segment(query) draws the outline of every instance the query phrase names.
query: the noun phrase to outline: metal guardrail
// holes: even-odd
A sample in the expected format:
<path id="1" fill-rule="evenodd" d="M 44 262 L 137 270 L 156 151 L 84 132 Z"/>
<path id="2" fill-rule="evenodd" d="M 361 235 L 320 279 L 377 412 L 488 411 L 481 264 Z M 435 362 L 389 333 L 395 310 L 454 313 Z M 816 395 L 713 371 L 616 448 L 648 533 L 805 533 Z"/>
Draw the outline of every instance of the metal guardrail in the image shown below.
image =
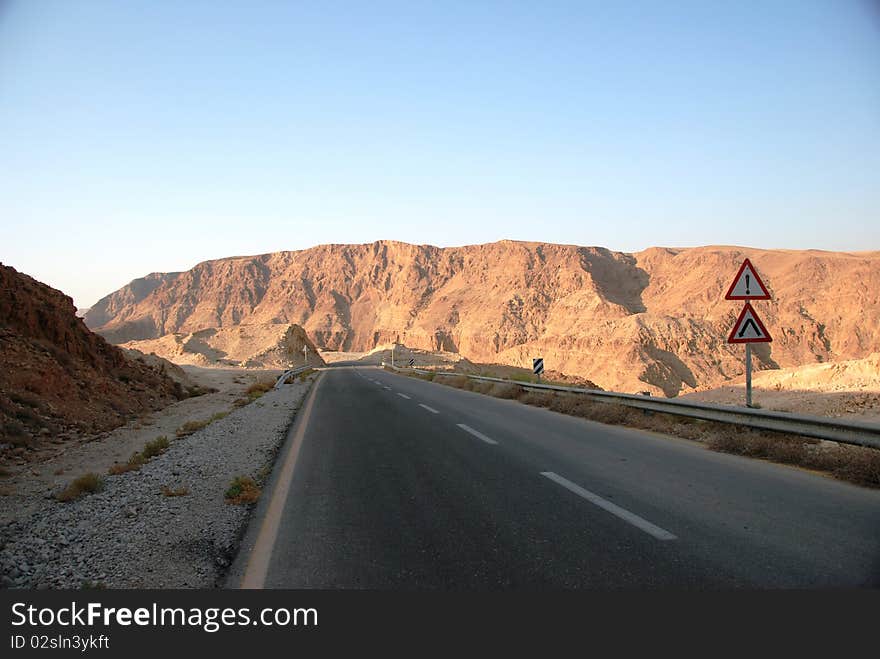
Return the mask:
<path id="1" fill-rule="evenodd" d="M 523 382 L 512 380 L 450 372 L 394 367 L 388 367 L 399 372 L 433 373 L 437 376 L 467 377 L 476 380 L 517 385 L 528 390 L 550 390 L 583 395 L 599 401 L 617 403 L 640 409 L 699 419 L 740 425 L 759 429 L 770 430 L 873 448 L 880 449 L 880 424 L 848 421 L 826 417 L 799 415 L 785 412 L 717 405 L 680 400 L 662 399 L 645 396 L 573 387 Z"/>
<path id="2" fill-rule="evenodd" d="M 295 376 L 301 373 L 312 369 L 312 366 L 305 366 L 287 370 L 283 373 L 275 383 L 274 388 L 277 389 L 281 387 L 286 379 L 291 376 Z"/>

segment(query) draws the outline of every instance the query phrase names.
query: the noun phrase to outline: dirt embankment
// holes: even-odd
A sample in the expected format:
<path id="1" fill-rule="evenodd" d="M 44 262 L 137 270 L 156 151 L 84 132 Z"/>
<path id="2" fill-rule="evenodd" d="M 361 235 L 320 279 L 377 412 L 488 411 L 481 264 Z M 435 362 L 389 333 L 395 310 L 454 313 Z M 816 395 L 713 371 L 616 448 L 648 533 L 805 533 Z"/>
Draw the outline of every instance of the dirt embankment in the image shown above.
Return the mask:
<path id="1" fill-rule="evenodd" d="M 810 365 L 756 373 L 753 378 L 753 402 L 766 409 L 820 416 L 829 416 L 876 423 L 880 423 L 880 353 L 873 353 L 868 358 Z M 738 378 L 732 383 L 687 395 L 686 399 L 720 404 L 743 405 L 745 394 L 744 378 Z"/>
<path id="2" fill-rule="evenodd" d="M 32 454 L 31 460 L 7 464 L 0 485 L 0 522 L 14 518 L 24 511 L 33 510 L 41 506 L 74 478 L 89 472 L 104 474 L 114 465 L 124 463 L 148 442 L 162 436 L 174 439 L 178 430 L 188 423 L 197 424 L 229 412 L 246 400 L 248 388 L 259 382 L 273 380 L 281 374 L 281 370 L 265 370 L 213 369 L 185 366 L 180 369 L 194 385 L 212 393 L 187 398 L 169 405 L 160 410 L 146 412 L 116 428 L 98 433 L 79 436 L 61 445 L 51 444 L 52 449 Z"/>

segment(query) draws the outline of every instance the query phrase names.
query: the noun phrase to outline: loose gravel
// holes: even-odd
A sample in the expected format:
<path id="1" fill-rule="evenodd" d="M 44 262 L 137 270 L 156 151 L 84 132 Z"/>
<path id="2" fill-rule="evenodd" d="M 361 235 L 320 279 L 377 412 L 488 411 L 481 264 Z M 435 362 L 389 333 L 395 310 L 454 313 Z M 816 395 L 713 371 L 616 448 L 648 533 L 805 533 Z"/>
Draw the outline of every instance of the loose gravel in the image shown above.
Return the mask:
<path id="1" fill-rule="evenodd" d="M 232 505 L 225 502 L 224 494 L 235 476 L 249 476 L 261 483 L 266 479 L 286 433 L 315 376 L 270 392 L 188 437 L 173 440 L 169 449 L 136 471 L 114 476 L 104 475 L 104 489 L 68 503 L 48 502 L 44 508 L 0 527 L 0 586 L 7 588 L 209 588 L 219 586 L 235 554 L 253 505 Z M 187 495 L 172 497 L 163 495 L 162 488 L 188 488 Z"/>

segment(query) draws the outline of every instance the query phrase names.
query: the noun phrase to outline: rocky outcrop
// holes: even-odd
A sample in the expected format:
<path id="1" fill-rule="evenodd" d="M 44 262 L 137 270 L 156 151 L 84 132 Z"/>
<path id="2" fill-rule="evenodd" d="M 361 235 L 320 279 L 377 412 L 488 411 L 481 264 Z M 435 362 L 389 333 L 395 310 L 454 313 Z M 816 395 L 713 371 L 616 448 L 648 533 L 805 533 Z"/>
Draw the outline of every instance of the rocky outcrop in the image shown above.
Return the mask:
<path id="1" fill-rule="evenodd" d="M 311 366 L 323 366 L 324 362 L 317 349 L 300 326 L 289 324 L 258 324 L 216 328 L 210 328 L 187 334 L 173 334 L 150 340 L 134 341 L 122 344 L 122 347 L 156 355 L 177 364 L 187 364 L 203 366 L 238 366 L 252 368 L 287 368 L 293 365 L 302 365 L 306 355 Z M 304 356 L 303 347 L 308 350 Z"/>
<path id="2" fill-rule="evenodd" d="M 37 449 L 41 442 L 64 440 L 68 433 L 103 431 L 122 424 L 131 416 L 148 410 L 157 409 L 185 395 L 181 386 L 163 372 L 165 366 L 128 357 L 119 349 L 88 329 L 77 315 L 70 297 L 0 263 L 0 457 Z"/>
<path id="3" fill-rule="evenodd" d="M 324 245 L 305 250 L 207 261 L 184 273 L 169 275 L 143 297 L 143 284 L 123 288 L 101 301 L 85 316 L 88 324 L 113 342 L 259 323 L 293 323 L 302 326 L 319 347 L 332 350 L 365 351 L 396 340 L 414 348 L 458 352 L 472 361 L 524 366 L 535 356 L 544 356 L 547 368 L 589 378 L 606 389 L 632 391 L 647 389 L 672 395 L 739 376 L 743 370 L 742 348 L 724 342 L 740 305 L 722 298 L 743 257 L 750 258 L 774 297 L 755 306 L 775 340 L 754 350 L 759 369 L 864 357 L 880 345 L 880 253 L 843 253 L 719 247 L 684 249 L 653 248 L 630 255 L 597 247 L 504 241 L 483 245 L 447 248 L 383 241 L 363 245 Z"/>

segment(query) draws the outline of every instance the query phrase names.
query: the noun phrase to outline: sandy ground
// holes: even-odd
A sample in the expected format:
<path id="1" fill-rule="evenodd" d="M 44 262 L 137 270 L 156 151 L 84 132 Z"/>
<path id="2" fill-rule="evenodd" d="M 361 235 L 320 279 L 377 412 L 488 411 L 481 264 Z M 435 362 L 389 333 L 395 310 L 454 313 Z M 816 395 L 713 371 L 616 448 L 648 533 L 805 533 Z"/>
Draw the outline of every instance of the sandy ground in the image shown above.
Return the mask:
<path id="1" fill-rule="evenodd" d="M 880 424 L 880 391 L 852 391 L 828 392 L 800 390 L 796 391 L 780 391 L 753 386 L 752 401 L 764 409 L 812 415 L 832 417 Z M 687 400 L 695 400 L 709 403 L 745 406 L 745 385 L 732 385 L 680 397 Z"/>
<path id="2" fill-rule="evenodd" d="M 764 371 L 753 374 L 753 402 L 765 409 L 814 415 L 835 417 L 875 423 L 880 422 L 880 352 L 863 359 L 813 364 L 799 367 Z M 716 388 L 685 395 L 684 399 L 723 404 L 745 405 L 745 380 L 741 378 L 736 382 Z"/>
<path id="3" fill-rule="evenodd" d="M 24 466 L 7 468 L 10 474 L 0 481 L 0 523 L 38 508 L 55 492 L 80 475 L 90 472 L 105 474 L 114 463 L 127 461 L 131 454 L 143 449 L 145 443 L 163 435 L 173 439 L 178 428 L 188 421 L 204 420 L 219 412 L 226 412 L 233 408 L 233 402 L 244 395 L 245 390 L 256 381 L 278 378 L 282 370 L 249 370 L 229 368 L 208 368 L 185 365 L 181 367 L 200 386 L 216 388 L 217 392 L 177 402 L 161 410 L 147 414 L 135 421 L 109 432 L 81 439 L 72 445 L 68 442 L 53 456 L 41 462 L 33 462 Z"/>
<path id="4" fill-rule="evenodd" d="M 308 348 L 310 364 L 323 365 L 315 356 L 316 348 L 300 326 L 281 323 L 263 323 L 217 328 L 209 328 L 188 334 L 169 334 L 155 339 L 132 341 L 121 344 L 122 348 L 137 350 L 147 355 L 153 353 L 178 365 L 191 365 L 211 368 L 216 367 L 279 368 L 303 363 L 303 346 Z"/>
<path id="5" fill-rule="evenodd" d="M 354 361 L 359 360 L 367 354 L 366 352 L 354 352 L 332 351 L 319 351 L 321 356 L 327 364 L 337 363 L 343 361 Z"/>

